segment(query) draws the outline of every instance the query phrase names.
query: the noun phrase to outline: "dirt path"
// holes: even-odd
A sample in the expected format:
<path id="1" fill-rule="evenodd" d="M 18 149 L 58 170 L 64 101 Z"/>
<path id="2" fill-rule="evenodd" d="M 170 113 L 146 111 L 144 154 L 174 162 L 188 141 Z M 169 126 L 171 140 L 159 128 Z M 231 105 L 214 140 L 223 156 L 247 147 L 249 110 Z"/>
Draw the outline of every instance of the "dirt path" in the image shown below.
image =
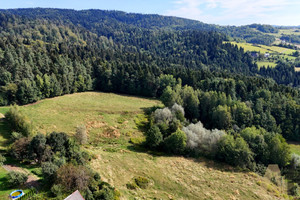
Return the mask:
<path id="1" fill-rule="evenodd" d="M 29 174 L 27 182 L 26 181 L 25 185 L 30 188 L 31 187 L 35 187 L 36 189 L 39 185 L 38 181 L 39 179 L 38 177 L 32 174 L 27 170 L 23 168 L 12 165 L 5 165 L 1 166 L 6 170 L 9 171 L 14 171 L 23 172 L 21 173 Z"/>

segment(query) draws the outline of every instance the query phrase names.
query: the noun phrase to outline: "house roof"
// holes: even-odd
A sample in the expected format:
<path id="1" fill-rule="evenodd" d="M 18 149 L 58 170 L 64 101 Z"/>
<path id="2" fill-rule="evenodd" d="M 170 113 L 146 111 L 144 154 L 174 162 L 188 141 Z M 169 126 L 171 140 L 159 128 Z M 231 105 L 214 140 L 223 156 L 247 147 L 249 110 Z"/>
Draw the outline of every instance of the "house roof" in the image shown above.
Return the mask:
<path id="1" fill-rule="evenodd" d="M 78 190 L 75 191 L 75 192 L 70 195 L 66 198 L 63 200 L 85 200 L 82 196 Z"/>

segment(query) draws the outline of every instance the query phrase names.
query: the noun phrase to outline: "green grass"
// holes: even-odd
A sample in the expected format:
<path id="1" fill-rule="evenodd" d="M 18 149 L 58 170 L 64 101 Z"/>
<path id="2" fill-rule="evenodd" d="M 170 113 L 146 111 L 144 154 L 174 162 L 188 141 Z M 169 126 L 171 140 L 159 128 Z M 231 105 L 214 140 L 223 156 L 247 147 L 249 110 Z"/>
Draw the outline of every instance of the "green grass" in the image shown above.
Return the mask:
<path id="1" fill-rule="evenodd" d="M 288 144 L 290 145 L 291 151 L 291 152 L 296 154 L 300 156 L 300 144 L 292 143 Z"/>
<path id="2" fill-rule="evenodd" d="M 252 173 L 236 172 L 231 166 L 225 166 L 203 158 L 197 159 L 192 159 L 175 156 L 169 156 L 162 153 L 149 151 L 140 145 L 145 139 L 144 135 L 137 126 L 147 120 L 143 114 L 143 109 L 155 106 L 161 106 L 160 102 L 156 100 L 137 97 L 103 93 L 88 92 L 83 93 L 68 95 L 51 99 L 47 99 L 35 104 L 21 107 L 22 112 L 28 116 L 39 130 L 44 133 L 54 131 L 63 131 L 72 135 L 77 125 L 84 124 L 88 127 L 89 133 L 89 144 L 83 146 L 84 150 L 88 151 L 92 156 L 91 167 L 100 173 L 103 180 L 108 182 L 117 188 L 121 193 L 121 199 L 192 199 L 245 199 L 262 199 L 271 200 L 276 199 L 274 191 L 280 190 L 277 186 L 273 185 L 267 180 Z M 145 189 L 130 190 L 125 186 L 138 176 L 145 177 L 150 180 L 150 185 Z M 256 184 L 258 181 L 261 185 Z M 34 166 L 28 168 L 34 168 Z"/>
<path id="3" fill-rule="evenodd" d="M 236 45 L 239 47 L 244 49 L 244 51 L 254 51 L 262 53 L 267 53 L 267 52 L 271 53 L 271 51 L 261 47 L 255 46 L 249 43 L 242 43 L 234 42 L 230 42 L 231 44 Z"/>
<path id="4" fill-rule="evenodd" d="M 257 62 L 258 68 L 264 67 L 268 67 L 268 66 L 272 68 L 276 67 L 277 64 L 273 62 L 263 61 L 259 61 Z"/>
<path id="5" fill-rule="evenodd" d="M 294 50 L 282 47 L 274 46 L 259 45 L 255 45 L 248 43 L 242 43 L 234 42 L 230 42 L 231 44 L 236 45 L 239 47 L 241 47 L 246 51 L 256 51 L 262 53 L 276 53 L 280 54 L 289 55 L 296 51 L 297 50 Z"/>
<path id="6" fill-rule="evenodd" d="M 17 189 L 23 189 L 23 190 L 25 193 L 29 191 L 29 189 L 25 188 L 11 188 L 7 187 L 6 182 L 6 176 L 8 172 L 2 167 L 0 167 L 0 199 L 3 200 L 9 200 L 9 194 L 13 191 Z"/>
<path id="7" fill-rule="evenodd" d="M 298 30 L 300 31 L 300 29 L 279 29 L 279 32 L 277 33 L 272 33 L 274 34 L 266 33 L 272 35 L 273 35 L 278 38 L 280 38 L 282 34 L 289 35 L 300 35 L 300 32 L 294 32 L 296 31 L 294 30 Z"/>
<path id="8" fill-rule="evenodd" d="M 84 93 L 80 93 L 43 100 L 35 104 L 28 106 L 22 106 L 20 109 L 23 113 L 31 119 L 37 131 L 44 133 L 55 131 L 61 131 L 70 134 L 74 134 L 77 126 L 83 124 L 90 126 L 95 126 L 90 129 L 100 129 L 104 127 L 100 127 L 99 123 L 105 123 L 105 126 L 110 126 L 115 125 L 124 133 L 128 131 L 132 131 L 132 127 L 134 127 L 134 116 L 138 113 L 142 113 L 144 108 L 145 108 L 160 104 L 160 102 L 155 100 L 123 95 L 118 95 L 109 93 L 88 92 Z"/>

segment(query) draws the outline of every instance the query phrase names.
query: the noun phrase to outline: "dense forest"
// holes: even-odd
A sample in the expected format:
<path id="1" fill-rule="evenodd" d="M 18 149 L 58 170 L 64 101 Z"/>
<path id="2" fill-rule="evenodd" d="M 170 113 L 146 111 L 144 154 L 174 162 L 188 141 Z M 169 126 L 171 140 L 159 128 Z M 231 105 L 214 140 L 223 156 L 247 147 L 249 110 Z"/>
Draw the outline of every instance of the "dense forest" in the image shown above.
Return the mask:
<path id="1" fill-rule="evenodd" d="M 155 15 L 128 14 L 123 12 L 92 10 L 81 11 L 54 9 L 17 9 L 17 10 L 0 10 L 0 106 L 16 104 L 22 105 L 32 103 L 41 99 L 91 90 L 159 98 L 165 107 L 154 107 L 145 111 L 145 123 L 141 123 L 147 140 L 141 144 L 148 149 L 192 157 L 203 156 L 263 174 L 269 164 L 278 164 L 285 172 L 289 179 L 299 183 L 300 171 L 300 156 L 291 155 L 287 140 L 300 142 L 300 73 L 296 71 L 292 64 L 280 60 L 275 68 L 258 68 L 251 56 L 242 49 L 224 41 L 233 39 L 262 44 L 272 43 L 275 38 L 262 33 L 278 33 L 277 29 L 271 26 L 254 24 L 240 27 L 222 27 L 185 19 Z M 118 199 L 120 193 L 86 165 L 91 159 L 90 155 L 81 149 L 79 144 L 88 142 L 85 127 L 77 127 L 75 138 L 77 142 L 64 133 L 53 132 L 46 135 L 40 134 L 32 136 L 32 126 L 17 108 L 14 106 L 4 115 L 13 133 L 10 148 L 10 154 L 19 161 L 33 160 L 42 168 L 40 174 L 46 178 L 53 194 L 68 193 L 78 188 L 82 191 L 86 199 Z M 0 165 L 6 159 L 0 155 Z"/>
<path id="2" fill-rule="evenodd" d="M 265 69 L 260 71 L 250 56 L 236 46 L 223 42 L 228 36 L 216 31 L 205 30 L 201 31 L 193 28 L 198 22 L 177 18 L 152 15 L 127 14 L 122 12 L 93 10 L 81 11 L 50 9 L 21 9 L 1 11 L 0 20 L 0 69 L 0 105 L 19 104 L 26 104 L 34 102 L 40 99 L 89 90 L 96 90 L 154 97 L 169 96 L 169 101 L 185 106 L 187 120 L 201 120 L 206 128 L 214 128 L 229 130 L 235 127 L 243 128 L 253 125 L 257 127 L 262 127 L 271 132 L 280 132 L 286 139 L 299 141 L 299 112 L 300 95 L 298 89 L 289 86 L 299 86 L 299 75 L 292 66 L 284 63 L 280 64 L 274 69 Z"/>
<path id="3" fill-rule="evenodd" d="M 25 9 L 5 10 L 1 10 L 1 12 L 28 17 L 32 19 L 41 18 L 49 20 L 59 20 L 71 22 L 76 25 L 80 25 L 87 29 L 100 35 L 104 35 L 104 36 L 122 39 L 119 33 L 122 32 L 131 32 L 136 34 L 140 33 L 140 29 L 171 30 L 180 30 L 215 31 L 223 33 L 232 38 L 238 38 L 247 42 L 252 43 L 269 45 L 275 41 L 275 37 L 271 35 L 267 35 L 263 33 L 277 33 L 278 29 L 269 25 L 263 25 L 255 24 L 242 26 L 238 27 L 234 26 L 222 26 L 207 24 L 202 22 L 175 17 L 166 17 L 158 15 L 148 15 L 128 13 L 117 11 L 87 10 L 79 11 L 63 9 L 48 9 L 36 8 L 34 9 Z"/>

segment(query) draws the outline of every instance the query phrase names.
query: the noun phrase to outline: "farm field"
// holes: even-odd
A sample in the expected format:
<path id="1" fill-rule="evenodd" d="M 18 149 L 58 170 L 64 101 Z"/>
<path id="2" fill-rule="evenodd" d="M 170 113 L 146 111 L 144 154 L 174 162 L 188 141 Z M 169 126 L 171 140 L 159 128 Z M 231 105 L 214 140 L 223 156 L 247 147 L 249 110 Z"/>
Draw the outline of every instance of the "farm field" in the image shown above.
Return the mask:
<path id="1" fill-rule="evenodd" d="M 285 60 L 290 62 L 294 62 L 296 58 L 296 57 L 290 55 L 296 51 L 296 50 L 275 46 L 257 45 L 253 45 L 249 43 L 242 43 L 234 42 L 230 42 L 231 44 L 236 45 L 241 48 L 242 48 L 246 51 L 254 51 L 259 52 L 264 54 L 267 53 L 271 53 L 270 58 L 273 59 L 277 60 L 278 59 Z M 275 60 L 274 62 L 266 60 L 262 60 L 264 61 L 257 61 L 258 68 L 265 67 L 275 67 L 276 65 Z"/>
<path id="2" fill-rule="evenodd" d="M 279 29 L 279 32 L 277 33 L 268 33 L 266 34 L 273 35 L 276 37 L 280 38 L 282 34 L 289 35 L 300 35 L 300 32 L 295 32 L 296 30 L 300 31 L 299 27 L 298 29 Z"/>
<path id="3" fill-rule="evenodd" d="M 286 48 L 275 46 L 257 45 L 253 45 L 249 43 L 242 43 L 234 42 L 230 42 L 231 44 L 236 45 L 239 47 L 241 47 L 246 51 L 256 51 L 262 53 L 280 53 L 282 54 L 289 55 L 296 51 L 297 50 L 294 50 Z"/>
<path id="4" fill-rule="evenodd" d="M 121 199 L 133 199 L 137 198 L 150 199 L 259 199 L 284 199 L 279 188 L 266 179 L 252 173 L 240 172 L 234 171 L 234 168 L 202 158 L 196 159 L 192 159 L 175 156 L 170 156 L 156 152 L 150 152 L 143 148 L 140 144 L 144 139 L 143 133 L 138 129 L 136 124 L 144 120 L 143 110 L 155 106 L 161 106 L 160 102 L 156 100 L 136 97 L 119 95 L 107 93 L 86 92 L 43 100 L 35 104 L 20 107 L 21 111 L 31 119 L 36 127 L 36 130 L 45 133 L 53 131 L 63 131 L 73 136 L 77 124 L 86 124 L 89 134 L 89 144 L 85 145 L 84 149 L 92 155 L 91 167 L 100 173 L 103 179 L 117 188 L 121 193 Z M 151 182 L 150 187 L 146 189 L 132 190 L 127 189 L 126 184 L 131 182 L 133 179 L 139 176 L 147 177 Z M 5 112 L 8 107 L 1 107 L 0 112 Z M 8 191 L 0 191 L 6 195 Z"/>
<path id="5" fill-rule="evenodd" d="M 272 62 L 264 61 L 259 61 L 257 62 L 258 68 L 264 67 L 268 67 L 268 66 L 272 68 L 276 67 L 276 63 Z"/>

